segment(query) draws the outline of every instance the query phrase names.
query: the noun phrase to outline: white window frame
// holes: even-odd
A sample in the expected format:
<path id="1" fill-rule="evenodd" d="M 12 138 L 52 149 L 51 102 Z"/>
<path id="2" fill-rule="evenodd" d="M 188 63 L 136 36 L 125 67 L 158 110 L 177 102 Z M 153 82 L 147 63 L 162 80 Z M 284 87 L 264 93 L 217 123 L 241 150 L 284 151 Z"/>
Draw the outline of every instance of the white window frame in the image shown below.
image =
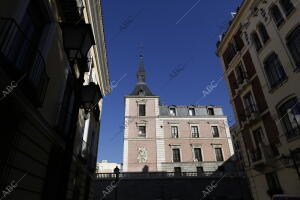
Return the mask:
<path id="1" fill-rule="evenodd" d="M 191 138 L 200 138 L 200 130 L 199 124 L 190 124 L 190 132 Z M 193 127 L 195 127 L 193 126 L 197 127 L 198 131 L 198 135 L 199 137 L 193 137 L 192 128 Z"/>
<path id="2" fill-rule="evenodd" d="M 203 154 L 203 150 L 201 146 L 194 146 L 192 147 L 193 149 L 193 158 L 195 162 L 203 162 L 204 160 Z M 197 160 L 195 154 L 195 149 L 198 148 L 199 148 L 201 153 L 202 161 Z"/>
<path id="3" fill-rule="evenodd" d="M 138 114 L 139 117 L 143 117 L 147 116 L 147 112 L 146 114 L 147 110 L 146 107 L 146 103 L 138 103 L 138 104 L 137 108 L 138 106 L 137 110 Z M 139 106 L 141 105 L 145 105 L 145 115 L 143 116 L 140 115 L 140 111 Z"/>
<path id="4" fill-rule="evenodd" d="M 179 126 L 176 124 L 171 124 L 170 126 L 171 138 L 178 139 L 179 137 Z M 173 137 L 172 128 L 173 127 L 177 127 L 177 131 L 178 137 L 176 138 L 177 137 Z"/>
<path id="5" fill-rule="evenodd" d="M 169 109 L 169 113 L 171 117 L 173 117 L 177 116 L 177 111 L 175 107 L 170 107 Z M 174 108 L 174 115 L 171 114 L 171 110 L 173 110 Z"/>
<path id="6" fill-rule="evenodd" d="M 225 155 L 223 149 L 221 145 L 217 145 L 212 148 L 214 148 L 214 150 L 215 158 L 216 162 L 224 162 L 225 160 Z M 215 149 L 219 148 L 220 148 L 222 153 L 223 161 L 217 161 L 216 150 Z"/>
<path id="7" fill-rule="evenodd" d="M 210 124 L 211 134 L 213 138 L 220 138 L 221 137 L 220 134 L 221 136 L 220 132 L 221 134 L 220 129 L 220 128 L 219 124 Z M 219 137 L 214 137 L 213 134 L 213 128 L 211 127 L 216 126 L 218 130 L 219 136 Z"/>
<path id="8" fill-rule="evenodd" d="M 172 159 L 172 163 L 181 163 L 183 159 L 182 155 L 181 146 L 179 145 L 170 145 L 171 149 Z M 180 158 L 180 162 L 174 162 L 173 148 L 174 149 L 179 149 Z"/>
<path id="9" fill-rule="evenodd" d="M 189 107 L 188 110 L 188 115 L 190 116 L 196 116 L 196 111 L 194 107 Z M 194 115 L 191 114 L 190 111 L 191 110 L 193 110 L 193 113 Z"/>

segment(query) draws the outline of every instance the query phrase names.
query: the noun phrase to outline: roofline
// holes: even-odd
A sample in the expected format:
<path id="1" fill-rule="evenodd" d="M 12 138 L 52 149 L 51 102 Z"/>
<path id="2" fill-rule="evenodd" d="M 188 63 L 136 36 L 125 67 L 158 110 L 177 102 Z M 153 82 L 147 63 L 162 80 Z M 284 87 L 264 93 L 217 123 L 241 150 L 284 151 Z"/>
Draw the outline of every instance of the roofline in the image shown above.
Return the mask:
<path id="1" fill-rule="evenodd" d="M 241 18 L 244 13 L 243 13 L 247 7 L 247 6 L 250 2 L 251 4 L 253 0 L 244 0 L 242 3 L 238 12 L 234 18 L 231 24 L 228 28 L 225 34 L 224 38 L 222 38 L 221 42 L 218 47 L 216 51 L 216 55 L 219 56 L 220 56 L 219 54 L 224 45 L 225 42 L 228 38 L 230 34 L 231 36 L 234 28 L 232 27 L 236 27 L 240 21 Z"/>

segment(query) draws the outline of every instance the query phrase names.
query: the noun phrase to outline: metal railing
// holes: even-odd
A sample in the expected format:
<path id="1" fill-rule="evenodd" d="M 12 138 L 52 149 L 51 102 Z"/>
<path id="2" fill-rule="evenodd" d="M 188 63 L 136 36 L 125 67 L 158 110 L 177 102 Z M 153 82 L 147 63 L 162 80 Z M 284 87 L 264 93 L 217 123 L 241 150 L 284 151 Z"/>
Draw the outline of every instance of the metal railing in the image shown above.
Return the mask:
<path id="1" fill-rule="evenodd" d="M 41 105 L 44 99 L 46 91 L 48 84 L 49 78 L 46 71 L 45 62 L 43 56 L 37 48 L 37 41 L 33 41 L 27 37 L 26 33 L 24 32 L 14 19 L 10 18 L 0 18 L 0 52 L 1 56 L 5 61 L 8 66 L 4 66 L 13 79 L 18 79 L 25 74 L 27 75 L 26 80 L 28 87 L 24 93 L 24 94 L 34 101 L 35 104 Z"/>
<path id="2" fill-rule="evenodd" d="M 198 172 L 122 172 L 119 174 L 119 178 L 161 178 L 180 177 L 219 177 L 224 175 L 225 174 L 217 171 L 207 171 L 205 172 L 200 173 Z M 96 178 L 99 179 L 109 179 L 116 178 L 116 174 L 114 173 L 96 173 Z"/>

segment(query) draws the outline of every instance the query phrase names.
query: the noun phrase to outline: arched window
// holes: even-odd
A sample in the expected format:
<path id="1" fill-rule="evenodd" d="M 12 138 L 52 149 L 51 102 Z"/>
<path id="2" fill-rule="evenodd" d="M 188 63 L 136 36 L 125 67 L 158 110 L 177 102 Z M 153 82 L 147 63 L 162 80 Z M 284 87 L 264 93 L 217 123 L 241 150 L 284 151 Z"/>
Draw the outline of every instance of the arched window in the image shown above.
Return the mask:
<path id="1" fill-rule="evenodd" d="M 279 107 L 278 111 L 280 116 L 281 116 L 281 120 L 283 127 L 285 130 L 287 138 L 289 139 L 296 136 L 300 134 L 300 104 L 296 97 L 294 97 L 283 104 Z"/>
<path id="2" fill-rule="evenodd" d="M 269 36 L 267 31 L 265 27 L 261 22 L 258 26 L 258 30 L 260 35 L 263 42 L 264 43 L 265 43 L 269 40 Z"/>
<path id="3" fill-rule="evenodd" d="M 287 41 L 287 45 L 290 51 L 297 66 L 298 67 L 300 67 L 300 26 L 299 26 L 288 36 Z"/>
<path id="4" fill-rule="evenodd" d="M 254 44 L 257 52 L 258 51 L 262 48 L 262 46 L 261 42 L 256 32 L 253 32 L 251 35 L 252 41 Z"/>
<path id="5" fill-rule="evenodd" d="M 279 9 L 277 5 L 273 5 L 270 10 L 271 14 L 272 17 L 277 27 L 278 27 L 283 23 L 284 19 L 280 10 Z"/>
<path id="6" fill-rule="evenodd" d="M 271 88 L 274 88 L 284 80 L 286 79 L 286 74 L 280 61 L 278 57 L 275 53 L 272 53 L 266 60 L 264 63 L 265 72 L 266 72 Z"/>
<path id="7" fill-rule="evenodd" d="M 285 13 L 286 16 L 288 16 L 294 9 L 295 8 L 292 2 L 290 1 L 292 0 L 280 0 L 280 4 Z"/>

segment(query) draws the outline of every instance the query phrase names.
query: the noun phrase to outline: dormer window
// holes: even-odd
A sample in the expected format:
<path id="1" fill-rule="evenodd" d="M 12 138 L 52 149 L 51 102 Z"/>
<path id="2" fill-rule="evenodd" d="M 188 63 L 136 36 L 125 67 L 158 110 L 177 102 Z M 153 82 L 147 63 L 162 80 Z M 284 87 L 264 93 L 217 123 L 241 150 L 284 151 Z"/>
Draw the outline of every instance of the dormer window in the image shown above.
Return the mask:
<path id="1" fill-rule="evenodd" d="M 208 115 L 214 115 L 214 109 L 212 108 L 207 108 L 207 111 Z"/>
<path id="2" fill-rule="evenodd" d="M 145 96 L 145 91 L 143 90 L 139 90 L 139 96 Z"/>
<path id="3" fill-rule="evenodd" d="M 176 116 L 176 109 L 175 108 L 171 108 L 169 109 L 170 115 L 171 116 Z"/>
<path id="4" fill-rule="evenodd" d="M 189 116 L 195 116 L 195 109 L 193 108 L 189 108 Z"/>

